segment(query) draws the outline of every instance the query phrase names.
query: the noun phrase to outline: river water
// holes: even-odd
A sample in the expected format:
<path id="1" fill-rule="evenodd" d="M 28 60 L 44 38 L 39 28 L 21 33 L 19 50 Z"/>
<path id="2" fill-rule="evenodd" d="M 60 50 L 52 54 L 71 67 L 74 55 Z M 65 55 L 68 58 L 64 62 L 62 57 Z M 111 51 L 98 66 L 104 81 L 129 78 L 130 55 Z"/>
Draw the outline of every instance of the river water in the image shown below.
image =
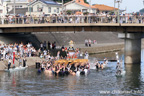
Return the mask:
<path id="1" fill-rule="evenodd" d="M 96 55 L 92 55 L 90 60 L 91 62 L 91 71 L 89 75 L 87 76 L 82 76 L 78 77 L 69 75 L 70 76 L 60 77 L 56 77 L 52 75 L 51 76 L 43 73 L 41 74 L 37 74 L 37 70 L 33 67 L 29 67 L 29 68 L 23 71 L 19 71 L 11 73 L 4 72 L 0 72 L 0 96 L 144 96 L 144 69 L 143 71 L 144 65 L 144 50 L 142 50 L 142 62 L 140 66 L 140 64 L 132 65 L 124 65 L 123 63 L 123 66 L 126 71 L 126 72 L 125 76 L 121 77 L 116 77 L 115 74 L 116 68 L 115 70 L 116 64 L 116 62 L 109 62 L 108 66 L 106 69 L 97 71 L 94 66 L 93 62 L 96 58 L 94 57 L 97 57 L 97 59 L 104 59 L 102 58 L 107 57 L 110 59 L 115 59 L 115 53 L 100 54 Z M 120 52 L 120 56 L 122 60 L 124 57 L 122 52 Z"/>

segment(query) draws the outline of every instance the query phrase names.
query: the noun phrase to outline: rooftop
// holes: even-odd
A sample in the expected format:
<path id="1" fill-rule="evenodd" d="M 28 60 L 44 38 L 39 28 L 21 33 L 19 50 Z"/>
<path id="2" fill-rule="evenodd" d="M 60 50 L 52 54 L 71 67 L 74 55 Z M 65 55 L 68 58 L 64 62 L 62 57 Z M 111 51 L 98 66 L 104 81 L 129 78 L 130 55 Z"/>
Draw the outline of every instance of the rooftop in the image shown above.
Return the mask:
<path id="1" fill-rule="evenodd" d="M 83 1 L 85 0 L 75 0 L 76 3 L 84 6 L 87 7 L 95 8 L 95 7 L 88 4 Z"/>
<path id="2" fill-rule="evenodd" d="M 41 1 L 46 4 L 56 5 L 60 5 L 58 3 L 52 0 L 39 0 L 37 1 Z"/>
<path id="3" fill-rule="evenodd" d="M 114 9 L 114 7 L 107 6 L 107 5 L 100 4 L 97 4 L 93 5 L 94 7 L 101 11 L 113 11 Z M 115 10 L 118 10 L 118 8 L 115 8 Z"/>
<path id="4" fill-rule="evenodd" d="M 39 1 L 40 1 L 48 5 L 55 5 L 60 6 L 62 4 L 59 4 L 56 2 L 52 0 L 37 0 L 35 1 L 34 1 L 30 4 L 28 5 L 31 5 L 36 2 Z"/>

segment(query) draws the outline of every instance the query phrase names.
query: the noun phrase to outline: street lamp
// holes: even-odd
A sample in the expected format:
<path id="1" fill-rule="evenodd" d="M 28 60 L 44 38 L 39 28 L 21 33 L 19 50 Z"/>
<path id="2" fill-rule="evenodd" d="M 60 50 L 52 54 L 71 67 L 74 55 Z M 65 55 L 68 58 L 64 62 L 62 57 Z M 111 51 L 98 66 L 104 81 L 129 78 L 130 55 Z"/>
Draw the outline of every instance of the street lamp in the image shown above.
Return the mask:
<path id="1" fill-rule="evenodd" d="M 62 15 L 63 13 L 64 4 L 63 0 L 62 1 Z"/>
<path id="2" fill-rule="evenodd" d="M 8 13 L 8 9 L 10 8 L 6 7 L 7 9 L 7 15 Z"/>
<path id="3" fill-rule="evenodd" d="M 6 11 L 8 15 L 8 4 L 6 4 Z"/>
<path id="4" fill-rule="evenodd" d="M 29 13 L 31 17 L 31 0 L 30 0 L 29 4 L 30 3 L 29 9 Z"/>
<path id="5" fill-rule="evenodd" d="M 90 15 L 91 7 L 91 0 L 89 0 L 89 13 Z"/>
<path id="6" fill-rule="evenodd" d="M 15 11 L 15 5 L 16 1 L 14 0 L 14 6 L 13 4 L 14 8 L 14 12 L 13 10 L 14 13 L 13 13 L 15 17 L 16 12 Z"/>
<path id="7" fill-rule="evenodd" d="M 114 0 L 114 15 L 115 13 L 115 6 L 116 0 Z"/>
<path id="8" fill-rule="evenodd" d="M 122 3 L 122 0 L 116 0 L 116 3 L 118 3 L 118 23 L 120 23 L 120 14 L 119 9 L 120 11 L 119 7 L 120 9 L 120 3 Z"/>

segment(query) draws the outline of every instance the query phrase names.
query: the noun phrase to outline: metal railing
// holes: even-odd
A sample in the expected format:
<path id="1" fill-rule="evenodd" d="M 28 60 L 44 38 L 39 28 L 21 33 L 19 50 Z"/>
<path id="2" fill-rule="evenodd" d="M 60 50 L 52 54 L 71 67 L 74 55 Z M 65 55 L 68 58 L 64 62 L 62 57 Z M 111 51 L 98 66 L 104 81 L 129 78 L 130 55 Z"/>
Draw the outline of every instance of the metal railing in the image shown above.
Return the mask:
<path id="1" fill-rule="evenodd" d="M 118 23 L 118 18 L 116 16 L 112 16 L 108 15 L 110 16 L 52 16 L 36 17 L 10 17 L 0 18 L 0 24 L 37 24 L 52 23 Z M 144 22 L 144 16 L 120 16 L 120 23 L 130 23 L 143 24 Z"/>

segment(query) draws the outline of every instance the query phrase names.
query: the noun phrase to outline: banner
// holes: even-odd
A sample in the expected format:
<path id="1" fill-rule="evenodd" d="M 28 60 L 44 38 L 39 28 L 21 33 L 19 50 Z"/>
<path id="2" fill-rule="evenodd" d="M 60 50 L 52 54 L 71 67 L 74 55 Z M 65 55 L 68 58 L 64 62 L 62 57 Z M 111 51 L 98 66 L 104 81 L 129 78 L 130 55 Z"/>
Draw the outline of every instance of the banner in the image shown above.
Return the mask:
<path id="1" fill-rule="evenodd" d="M 13 64 L 15 64 L 15 52 L 13 52 Z"/>

